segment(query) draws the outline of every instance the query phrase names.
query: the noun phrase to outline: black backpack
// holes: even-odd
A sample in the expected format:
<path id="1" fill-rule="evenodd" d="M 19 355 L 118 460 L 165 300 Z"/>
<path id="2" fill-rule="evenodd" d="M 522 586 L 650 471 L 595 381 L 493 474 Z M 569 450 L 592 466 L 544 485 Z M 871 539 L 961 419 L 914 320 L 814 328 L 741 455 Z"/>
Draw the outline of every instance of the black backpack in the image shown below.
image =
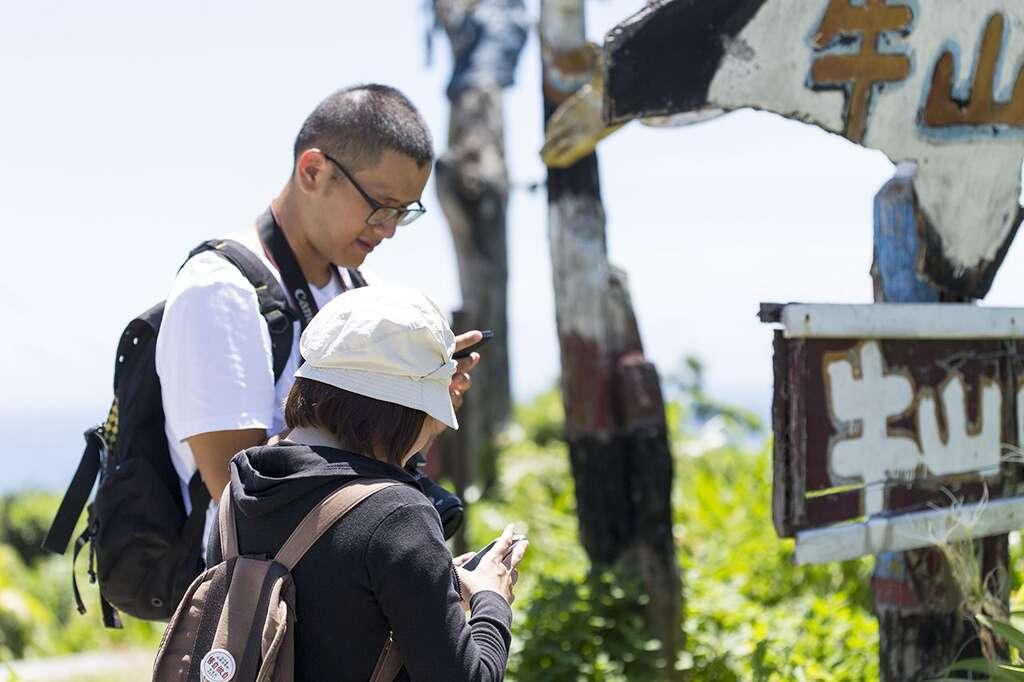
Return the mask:
<path id="1" fill-rule="evenodd" d="M 160 382 L 155 367 L 155 347 L 164 309 L 163 301 L 128 323 L 118 343 L 114 376 L 114 400 L 106 422 L 85 432 L 86 448 L 43 544 L 44 549 L 63 555 L 98 474 L 100 482 L 94 499 L 88 508 L 88 525 L 75 543 L 72 573 L 74 595 L 79 612 L 86 613 L 74 574 L 75 562 L 84 545 L 89 544 L 89 581 L 99 581 L 103 619 L 106 627 L 122 627 L 117 609 L 146 620 L 168 620 L 192 581 L 203 570 L 202 537 L 210 495 L 197 470 L 188 484 L 191 512 L 186 515 L 178 476 L 172 465 L 165 431 Z M 291 352 L 296 316 L 276 278 L 253 252 L 232 240 L 210 240 L 190 252 L 189 257 L 212 250 L 236 266 L 256 289 L 260 310 L 270 329 L 275 383 L 280 378 Z"/>

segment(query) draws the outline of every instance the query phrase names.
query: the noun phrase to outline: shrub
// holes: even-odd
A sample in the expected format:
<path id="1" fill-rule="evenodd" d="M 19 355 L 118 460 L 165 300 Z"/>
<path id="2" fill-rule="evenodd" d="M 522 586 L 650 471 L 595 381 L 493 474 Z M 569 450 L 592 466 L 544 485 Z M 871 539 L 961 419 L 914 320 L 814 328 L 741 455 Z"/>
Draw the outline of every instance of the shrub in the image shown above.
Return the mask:
<path id="1" fill-rule="evenodd" d="M 643 608 L 647 601 L 639 579 L 628 574 L 604 571 L 590 574 L 582 581 L 540 577 L 535 590 L 535 597 L 526 609 L 523 627 L 518 630 L 521 639 L 518 656 L 513 659 L 511 673 L 522 680 L 598 680 L 609 682 L 658 679 L 662 662 L 659 642 L 651 636 L 644 623 Z"/>
<path id="2" fill-rule="evenodd" d="M 877 623 L 870 610 L 870 559 L 807 567 L 793 565 L 793 542 L 777 539 L 770 517 L 770 462 L 767 447 L 751 454 L 730 446 L 695 457 L 684 455 L 687 435 L 678 431 L 675 435 L 674 530 L 686 594 L 685 645 L 676 664 L 696 680 L 877 680 Z M 659 680 L 658 654 L 642 620 L 643 592 L 628 575 L 592 574 L 578 541 L 572 481 L 565 443 L 542 436 L 552 428 L 556 393 L 543 395 L 533 406 L 519 410 L 522 432 L 539 439 L 525 438 L 504 448 L 500 461 L 501 483 L 494 498 L 474 504 L 469 515 L 468 537 L 472 546 L 484 546 L 509 520 L 532 539 L 518 584 L 510 680 Z"/>
<path id="3" fill-rule="evenodd" d="M 13 548 L 25 563 L 32 563 L 46 555 L 41 545 L 59 503 L 59 497 L 49 493 L 37 492 L 27 492 L 16 495 L 7 495 L 0 499 L 0 542 Z"/>
<path id="4" fill-rule="evenodd" d="M 5 497 L 0 510 L 0 661 L 26 657 L 42 657 L 122 646 L 156 646 L 164 624 L 141 621 L 122 615 L 124 630 L 108 630 L 102 625 L 97 587 L 88 583 L 84 565 L 88 560 L 85 552 L 78 562 L 79 580 L 82 596 L 89 610 L 84 616 L 78 614 L 72 597 L 70 556 L 53 556 L 41 551 L 39 546 L 59 503 L 59 497 L 43 493 L 24 493 Z"/>
<path id="5" fill-rule="evenodd" d="M 564 440 L 564 411 L 560 391 L 557 387 L 539 395 L 529 403 L 515 406 L 515 421 L 523 430 L 526 440 L 540 447 L 544 447 Z"/>

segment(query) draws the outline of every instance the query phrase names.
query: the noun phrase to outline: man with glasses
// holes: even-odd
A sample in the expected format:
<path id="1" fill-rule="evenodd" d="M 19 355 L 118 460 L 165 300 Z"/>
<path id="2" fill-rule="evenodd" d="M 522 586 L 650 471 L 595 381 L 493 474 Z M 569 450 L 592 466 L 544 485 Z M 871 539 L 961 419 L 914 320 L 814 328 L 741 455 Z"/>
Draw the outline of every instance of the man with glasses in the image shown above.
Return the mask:
<path id="1" fill-rule="evenodd" d="M 265 228 L 278 236 L 288 258 L 300 268 L 303 287 L 283 286 L 300 315 L 314 311 L 347 289 L 359 285 L 357 268 L 383 241 L 394 237 L 398 227 L 410 224 L 426 212 L 420 201 L 433 161 L 432 139 L 423 119 L 408 99 L 394 88 L 373 84 L 346 88 L 328 97 L 307 117 L 296 139 L 291 177 L 256 227 L 227 236 L 247 247 L 285 283 L 280 275 L 284 267 L 262 236 Z M 207 514 L 207 529 L 213 524 L 215 507 L 228 480 L 228 462 L 237 451 L 260 444 L 284 428 L 282 407 L 300 362 L 298 323 L 289 359 L 275 384 L 271 332 L 262 314 L 258 292 L 234 265 L 210 250 L 189 259 L 177 275 L 166 305 L 155 352 L 171 458 L 180 479 L 185 501 L 189 506 L 188 483 L 197 469 L 214 502 Z M 461 360 L 450 389 L 457 407 L 470 384 L 469 372 L 480 356 Z M 458 350 L 482 338 L 477 330 L 457 337 Z"/>

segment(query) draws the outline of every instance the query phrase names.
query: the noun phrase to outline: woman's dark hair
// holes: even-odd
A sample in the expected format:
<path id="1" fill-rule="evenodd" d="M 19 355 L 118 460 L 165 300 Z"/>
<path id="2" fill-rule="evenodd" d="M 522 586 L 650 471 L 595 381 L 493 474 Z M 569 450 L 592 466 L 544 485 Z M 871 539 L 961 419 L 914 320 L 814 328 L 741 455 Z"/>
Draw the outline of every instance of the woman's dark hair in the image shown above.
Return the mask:
<path id="1" fill-rule="evenodd" d="M 358 394 L 317 381 L 300 377 L 296 379 L 285 402 L 284 415 L 288 428 L 307 427 L 321 428 L 335 435 L 343 446 L 360 454 L 375 456 L 380 452 L 384 453 L 388 462 L 400 467 L 401 461 L 415 442 L 423 426 L 426 416 L 422 411 Z"/>

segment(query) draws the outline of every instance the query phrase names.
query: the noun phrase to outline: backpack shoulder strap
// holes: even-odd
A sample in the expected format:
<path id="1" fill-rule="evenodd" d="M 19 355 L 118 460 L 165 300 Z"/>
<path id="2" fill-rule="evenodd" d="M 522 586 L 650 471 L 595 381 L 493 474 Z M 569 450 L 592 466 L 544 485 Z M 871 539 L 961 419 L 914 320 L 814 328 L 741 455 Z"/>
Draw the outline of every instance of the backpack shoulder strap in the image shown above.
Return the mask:
<path id="1" fill-rule="evenodd" d="M 348 512 L 373 494 L 393 485 L 401 485 L 397 481 L 386 479 L 363 479 L 345 485 L 335 491 L 315 506 L 297 526 L 275 557 L 275 561 L 281 564 L 291 571 L 303 556 L 322 535 Z"/>
<path id="2" fill-rule="evenodd" d="M 275 384 L 280 379 L 291 353 L 296 316 L 290 307 L 286 294 L 273 274 L 256 254 L 239 242 L 228 239 L 218 239 L 205 241 L 190 252 L 189 258 L 206 251 L 213 251 L 233 264 L 246 278 L 256 290 L 261 314 L 266 320 L 271 338 Z"/>
<path id="3" fill-rule="evenodd" d="M 101 427 L 95 427 L 85 432 L 86 446 L 73 478 L 62 500 L 49 530 L 42 544 L 43 548 L 56 554 L 65 554 L 78 520 L 92 490 L 101 466 L 101 452 L 104 446 Z"/>
<path id="4" fill-rule="evenodd" d="M 393 635 L 390 635 L 380 654 L 374 668 L 369 682 L 393 682 L 402 667 L 403 663 L 401 655 L 393 638 Z"/>
<path id="5" fill-rule="evenodd" d="M 369 285 L 359 270 L 355 268 L 347 268 L 349 276 L 354 288 L 361 288 Z"/>
<path id="6" fill-rule="evenodd" d="M 275 561 L 291 571 L 302 557 L 323 534 L 350 511 L 372 495 L 386 488 L 401 483 L 388 479 L 366 479 L 347 484 L 332 493 L 314 507 L 298 525 L 275 557 Z M 374 667 L 370 682 L 392 682 L 402 666 L 401 655 L 392 637 L 391 635 L 382 650 Z"/>
<path id="7" fill-rule="evenodd" d="M 218 513 L 218 525 L 221 547 L 221 561 L 225 562 L 237 557 L 239 553 L 236 525 L 231 497 L 231 486 L 230 482 L 225 487 L 221 498 Z"/>

